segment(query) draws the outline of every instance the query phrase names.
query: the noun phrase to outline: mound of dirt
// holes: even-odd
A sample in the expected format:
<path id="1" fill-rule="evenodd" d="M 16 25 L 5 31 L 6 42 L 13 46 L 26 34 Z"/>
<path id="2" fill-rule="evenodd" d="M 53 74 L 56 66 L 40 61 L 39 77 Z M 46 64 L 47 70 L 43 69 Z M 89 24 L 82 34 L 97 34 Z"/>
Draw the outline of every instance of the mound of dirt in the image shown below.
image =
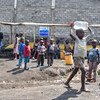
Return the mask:
<path id="1" fill-rule="evenodd" d="M 57 79 L 61 79 L 61 76 L 66 76 L 69 71 L 70 73 L 72 66 L 66 66 L 64 61 L 60 60 L 55 60 L 53 66 L 47 67 L 47 66 L 42 67 L 38 67 L 37 69 L 36 65 L 37 67 L 37 63 L 36 62 L 31 60 L 29 64 L 28 65 L 30 68 L 31 69 L 27 71 L 23 69 L 23 65 L 20 69 L 16 66 L 18 61 L 16 60 L 0 59 L 0 88 L 6 88 L 4 89 L 10 88 L 27 86 L 31 86 L 34 82 L 38 82 L 39 80 L 39 83 L 43 81 L 48 81 Z M 45 64 L 46 66 L 46 61 L 45 60 Z"/>

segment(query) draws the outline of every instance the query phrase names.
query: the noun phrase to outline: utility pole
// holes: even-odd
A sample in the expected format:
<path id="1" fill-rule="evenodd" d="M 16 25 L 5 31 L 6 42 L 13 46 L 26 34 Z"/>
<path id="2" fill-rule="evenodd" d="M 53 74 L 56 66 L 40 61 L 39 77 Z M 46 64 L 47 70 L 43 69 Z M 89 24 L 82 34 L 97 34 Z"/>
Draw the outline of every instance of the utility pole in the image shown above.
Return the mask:
<path id="1" fill-rule="evenodd" d="M 18 0 L 14 0 L 14 9 L 13 18 L 13 22 L 16 23 L 17 21 L 17 8 Z M 14 33 L 16 33 L 16 26 L 14 29 Z"/>
<path id="2" fill-rule="evenodd" d="M 16 23 L 17 21 L 17 4 L 18 0 L 14 0 L 14 5 L 13 18 L 13 22 Z M 13 41 L 13 26 L 12 25 L 10 26 L 11 32 L 11 44 Z M 16 27 L 14 27 L 14 35 L 16 32 Z"/>
<path id="3" fill-rule="evenodd" d="M 52 23 L 55 23 L 55 11 L 54 13 L 55 9 L 55 0 L 52 0 L 51 11 L 51 19 Z M 52 26 L 51 29 L 51 35 L 53 36 L 55 32 L 55 26 Z"/>
<path id="4" fill-rule="evenodd" d="M 13 18 L 13 22 L 17 22 L 17 4 L 18 0 L 14 0 L 14 13 Z"/>
<path id="5" fill-rule="evenodd" d="M 52 0 L 52 7 L 50 8 L 55 9 L 55 0 Z"/>

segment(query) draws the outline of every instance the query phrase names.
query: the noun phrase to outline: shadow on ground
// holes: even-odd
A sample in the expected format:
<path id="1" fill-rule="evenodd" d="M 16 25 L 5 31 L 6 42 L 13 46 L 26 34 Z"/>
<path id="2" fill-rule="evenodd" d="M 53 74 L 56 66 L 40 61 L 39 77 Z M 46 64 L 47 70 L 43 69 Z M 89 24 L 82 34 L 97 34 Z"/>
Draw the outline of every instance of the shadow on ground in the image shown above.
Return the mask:
<path id="1" fill-rule="evenodd" d="M 81 95 L 81 92 L 76 89 L 67 89 L 69 90 L 65 92 L 56 98 L 52 99 L 53 100 L 68 100 L 70 98 L 77 98 L 80 93 Z"/>
<path id="2" fill-rule="evenodd" d="M 12 72 L 13 75 L 20 74 L 25 71 L 24 70 L 24 69 L 15 68 L 6 72 Z"/>

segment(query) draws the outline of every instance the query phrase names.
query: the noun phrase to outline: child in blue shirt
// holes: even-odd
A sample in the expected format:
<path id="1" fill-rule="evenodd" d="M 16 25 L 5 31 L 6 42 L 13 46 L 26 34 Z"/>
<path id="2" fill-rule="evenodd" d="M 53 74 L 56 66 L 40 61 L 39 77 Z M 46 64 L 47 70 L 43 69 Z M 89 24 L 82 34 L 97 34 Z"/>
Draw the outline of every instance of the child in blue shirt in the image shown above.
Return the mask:
<path id="1" fill-rule="evenodd" d="M 89 71 L 87 81 L 91 81 L 96 82 L 96 76 L 97 66 L 99 63 L 100 58 L 99 60 L 100 55 L 99 50 L 96 46 L 97 44 L 97 40 L 93 40 L 92 43 L 92 48 L 89 50 L 88 55 L 88 59 Z M 93 72 L 93 79 L 92 76 L 92 70 Z"/>
<path id="2" fill-rule="evenodd" d="M 18 65 L 16 66 L 19 66 L 19 69 L 21 65 L 22 67 L 22 63 L 24 56 L 24 49 L 25 43 L 24 42 L 24 38 L 21 38 L 20 40 L 19 49 L 18 47 L 19 53 L 19 58 Z"/>

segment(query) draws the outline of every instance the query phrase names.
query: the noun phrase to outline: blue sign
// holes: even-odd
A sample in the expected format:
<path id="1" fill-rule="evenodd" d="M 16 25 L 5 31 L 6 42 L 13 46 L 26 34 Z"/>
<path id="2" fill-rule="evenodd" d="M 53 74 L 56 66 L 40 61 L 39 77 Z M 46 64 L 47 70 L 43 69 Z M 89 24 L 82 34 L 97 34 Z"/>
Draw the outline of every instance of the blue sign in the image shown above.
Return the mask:
<path id="1" fill-rule="evenodd" d="M 42 37 L 48 37 L 49 35 L 49 27 L 40 27 L 39 30 L 39 36 Z"/>

